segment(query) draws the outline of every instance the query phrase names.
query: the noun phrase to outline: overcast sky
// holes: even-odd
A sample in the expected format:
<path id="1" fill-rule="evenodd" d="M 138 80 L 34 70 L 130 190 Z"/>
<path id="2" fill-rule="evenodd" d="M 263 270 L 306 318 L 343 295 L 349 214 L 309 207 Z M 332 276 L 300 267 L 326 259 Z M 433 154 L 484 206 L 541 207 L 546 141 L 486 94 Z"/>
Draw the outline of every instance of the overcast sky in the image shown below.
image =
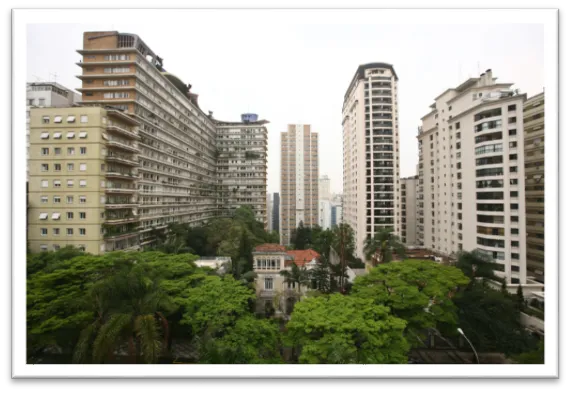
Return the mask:
<path id="1" fill-rule="evenodd" d="M 28 25 L 27 81 L 52 80 L 57 73 L 57 82 L 71 88 L 80 88 L 80 82 L 75 76 L 82 72 L 75 64 L 81 59 L 76 50 L 82 48 L 82 32 L 115 30 L 139 35 L 153 51 L 163 58 L 165 69 L 193 85 L 192 92 L 199 94 L 199 105 L 206 113 L 210 109 L 218 119 L 238 121 L 241 113 L 252 112 L 269 121 L 268 192 L 279 192 L 280 154 L 280 133 L 286 129 L 286 125 L 296 123 L 310 124 L 319 135 L 319 172 L 331 178 L 331 192 L 342 192 L 342 107 L 344 94 L 359 64 L 374 62 L 385 62 L 393 64 L 399 79 L 400 164 L 402 177 L 415 175 L 417 160 L 417 127 L 435 97 L 445 90 L 490 68 L 500 82 L 514 82 L 516 87 L 530 96 L 542 91 L 544 82 L 543 67 L 543 25 L 515 24 L 493 25 L 409 25 L 358 24 L 348 25 L 295 23 L 295 18 L 264 18 L 245 10 L 239 11 L 240 16 L 220 23 L 220 11 L 185 10 L 187 23 L 170 23 L 167 18 L 156 18 L 154 23 L 136 24 L 74 24 Z"/>

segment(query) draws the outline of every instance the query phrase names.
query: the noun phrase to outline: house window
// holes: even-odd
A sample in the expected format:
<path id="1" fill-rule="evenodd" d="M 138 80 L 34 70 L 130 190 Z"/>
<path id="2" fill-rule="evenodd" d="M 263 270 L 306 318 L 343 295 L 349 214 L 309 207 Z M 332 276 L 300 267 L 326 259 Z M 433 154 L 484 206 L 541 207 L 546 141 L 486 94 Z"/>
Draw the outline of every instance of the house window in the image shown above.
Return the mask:
<path id="1" fill-rule="evenodd" d="M 86 196 L 80 196 L 79 199 L 79 203 L 82 204 L 86 203 Z"/>
<path id="2" fill-rule="evenodd" d="M 60 188 L 61 186 L 61 181 L 59 180 L 54 180 L 54 187 L 56 188 Z"/>
<path id="3" fill-rule="evenodd" d="M 75 137 L 75 133 L 73 132 L 68 132 L 67 134 L 67 138 L 70 139 L 74 139 Z"/>
<path id="4" fill-rule="evenodd" d="M 56 244 L 53 244 L 53 250 L 56 251 L 60 250 L 60 245 Z"/>
<path id="5" fill-rule="evenodd" d="M 79 138 L 82 139 L 86 139 L 87 137 L 87 132 L 85 131 L 81 131 L 79 134 Z"/>
<path id="6" fill-rule="evenodd" d="M 57 147 L 55 148 L 54 149 L 54 154 L 56 155 L 60 155 L 61 153 L 61 148 Z"/>
<path id="7" fill-rule="evenodd" d="M 83 123 L 88 123 L 88 116 L 86 115 L 81 115 L 80 118 L 80 122 Z"/>
<path id="8" fill-rule="evenodd" d="M 41 155 L 49 155 L 49 148 L 42 148 L 41 151 Z"/>
<path id="9" fill-rule="evenodd" d="M 73 235 L 73 228 L 67 228 L 67 235 L 69 236 Z"/>
<path id="10" fill-rule="evenodd" d="M 54 123 L 62 123 L 62 116 L 55 116 L 54 119 Z"/>
<path id="11" fill-rule="evenodd" d="M 295 289 L 295 287 L 296 283 L 294 282 L 288 282 L 287 285 L 288 289 Z"/>
<path id="12" fill-rule="evenodd" d="M 79 167 L 79 170 L 82 171 L 86 171 L 86 163 L 81 163 Z"/>
<path id="13" fill-rule="evenodd" d="M 67 117 L 67 122 L 70 123 L 75 123 L 75 118 L 76 120 L 75 116 L 71 115 Z"/>
<path id="14" fill-rule="evenodd" d="M 80 155 L 86 155 L 87 148 L 85 147 L 80 147 Z"/>
<path id="15" fill-rule="evenodd" d="M 79 234 L 80 236 L 84 236 L 86 233 L 86 229 L 84 228 L 79 228 Z"/>
<path id="16" fill-rule="evenodd" d="M 68 180 L 67 182 L 67 186 L 69 187 L 73 187 L 74 185 L 74 180 Z"/>
<path id="17" fill-rule="evenodd" d="M 68 147 L 67 152 L 68 155 L 74 155 L 75 153 L 75 148 L 73 147 Z"/>
<path id="18" fill-rule="evenodd" d="M 41 197 L 41 203 L 48 203 L 48 196 L 44 196 L 46 195 L 42 196 Z"/>
<path id="19" fill-rule="evenodd" d="M 43 116 L 42 119 L 42 123 L 45 124 L 49 124 L 50 122 L 50 117 L 48 116 Z"/>
<path id="20" fill-rule="evenodd" d="M 72 163 L 68 163 L 67 166 L 67 170 L 69 171 L 73 171 L 74 169 L 74 164 Z"/>
<path id="21" fill-rule="evenodd" d="M 47 180 L 42 180 L 41 182 L 41 186 L 42 188 L 46 188 L 50 185 L 48 183 L 50 182 Z"/>
<path id="22" fill-rule="evenodd" d="M 266 277 L 264 281 L 265 289 L 266 290 L 273 290 L 273 278 L 269 277 Z"/>
<path id="23" fill-rule="evenodd" d="M 61 139 L 62 137 L 62 133 L 60 132 L 55 132 L 53 136 L 55 140 L 56 139 Z"/>
<path id="24" fill-rule="evenodd" d="M 49 139 L 49 133 L 47 132 L 43 132 L 42 134 L 41 132 L 40 138 L 43 139 Z"/>
<path id="25" fill-rule="evenodd" d="M 79 214 L 79 218 L 82 219 L 86 219 L 86 212 L 80 212 Z"/>
<path id="26" fill-rule="evenodd" d="M 54 196 L 54 203 L 61 203 L 61 197 L 59 196 Z"/>
<path id="27" fill-rule="evenodd" d="M 47 164 L 41 164 L 41 171 L 43 171 L 44 172 L 49 170 L 49 165 Z"/>
<path id="28" fill-rule="evenodd" d="M 69 204 L 73 204 L 73 198 L 74 200 L 73 196 L 67 196 L 67 203 Z"/>
<path id="29" fill-rule="evenodd" d="M 29 106 L 33 106 L 34 104 L 34 99 L 28 99 L 28 104 Z"/>
<path id="30" fill-rule="evenodd" d="M 52 214 L 52 219 L 55 220 L 59 220 L 60 218 L 60 213 L 56 213 L 58 212 Z"/>
<path id="31" fill-rule="evenodd" d="M 87 182 L 85 181 L 87 180 L 80 180 L 79 182 L 79 186 L 82 187 L 86 187 Z"/>
<path id="32" fill-rule="evenodd" d="M 74 213 L 72 212 L 67 212 L 67 219 L 70 220 L 74 218 Z"/>
<path id="33" fill-rule="evenodd" d="M 47 236 L 48 232 L 48 229 L 46 228 L 40 228 L 40 232 L 41 236 Z"/>
<path id="34" fill-rule="evenodd" d="M 53 228 L 53 235 L 55 236 L 59 236 L 60 232 L 60 229 L 58 228 Z"/>

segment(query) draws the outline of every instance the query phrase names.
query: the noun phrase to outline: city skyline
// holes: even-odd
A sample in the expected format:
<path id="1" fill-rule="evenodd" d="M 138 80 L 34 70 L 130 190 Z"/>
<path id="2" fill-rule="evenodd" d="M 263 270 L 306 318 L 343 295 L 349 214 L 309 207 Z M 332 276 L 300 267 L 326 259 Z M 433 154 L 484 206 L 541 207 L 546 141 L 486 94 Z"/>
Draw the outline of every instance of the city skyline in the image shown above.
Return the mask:
<path id="1" fill-rule="evenodd" d="M 176 35 L 181 33 L 176 26 L 155 30 L 144 29 L 145 40 L 151 46 L 157 48 L 167 70 L 193 85 L 192 91 L 199 95 L 198 103 L 204 111 L 213 111 L 215 118 L 237 122 L 241 113 L 252 112 L 269 121 L 268 192 L 280 192 L 279 182 L 280 160 L 279 134 L 291 123 L 311 124 L 322 135 L 319 148 L 324 152 L 319 159 L 320 175 L 328 175 L 331 179 L 331 193 L 342 193 L 342 128 L 340 112 L 344 93 L 356 66 L 374 61 L 390 62 L 398 70 L 400 92 L 399 97 L 401 141 L 401 177 L 414 176 L 417 162 L 417 144 L 415 138 L 421 117 L 428 111 L 424 102 L 429 102 L 446 86 L 459 84 L 470 76 L 475 77 L 488 68 L 515 83 L 515 87 L 530 96 L 543 90 L 543 29 L 541 25 L 415 26 L 351 26 L 305 25 L 276 23 L 270 13 L 260 24 L 264 29 L 264 35 L 258 35 L 252 27 L 240 28 L 233 37 L 212 34 L 207 42 L 193 41 L 191 53 L 199 53 L 204 48 L 216 45 L 222 49 L 196 61 L 192 56 L 176 50 L 177 45 L 171 39 L 164 39 L 164 34 Z M 57 79 L 58 83 L 73 89 L 79 88 L 80 68 L 74 65 L 80 57 L 75 51 L 80 45 L 83 31 L 110 30 L 136 33 L 143 30 L 140 25 L 78 25 L 29 26 L 28 31 L 35 39 L 28 41 L 28 81 Z M 227 61 L 239 58 L 242 48 L 236 49 L 237 42 L 265 54 L 244 62 Z M 190 37 L 194 28 L 207 32 L 210 14 L 204 13 L 203 17 L 182 33 Z M 435 45 L 434 37 L 445 37 L 445 46 Z M 387 43 L 381 40 L 387 33 L 394 38 Z M 453 58 L 449 58 L 448 50 L 454 44 Z M 224 64 L 232 67 L 232 72 L 224 72 Z M 270 62 L 271 58 L 282 58 L 283 62 Z M 47 56 L 54 49 L 59 56 Z M 256 83 L 267 79 L 270 83 Z M 302 89 L 308 93 L 297 94 Z M 296 62 L 295 57 L 305 61 Z M 232 78 L 233 74 L 243 77 Z"/>

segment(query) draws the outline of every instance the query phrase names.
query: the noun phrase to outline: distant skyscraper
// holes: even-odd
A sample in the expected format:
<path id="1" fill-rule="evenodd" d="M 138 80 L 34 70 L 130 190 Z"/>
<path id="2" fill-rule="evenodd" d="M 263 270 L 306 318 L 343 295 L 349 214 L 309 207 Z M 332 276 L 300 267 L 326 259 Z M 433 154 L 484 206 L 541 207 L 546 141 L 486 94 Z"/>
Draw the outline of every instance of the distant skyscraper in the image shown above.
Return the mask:
<path id="1" fill-rule="evenodd" d="M 273 205 L 272 216 L 273 230 L 279 232 L 280 230 L 280 194 L 276 192 L 276 193 L 273 194 L 273 202 L 272 200 Z"/>
<path id="2" fill-rule="evenodd" d="M 281 134 L 282 157 L 281 164 L 281 223 L 280 228 L 281 244 L 289 246 L 291 233 L 301 222 L 308 227 L 315 226 L 318 222 L 318 134 L 311 131 L 310 125 L 288 125 L 288 130 Z"/>
<path id="3" fill-rule="evenodd" d="M 266 202 L 267 208 L 267 231 L 269 231 L 269 232 L 273 231 L 273 210 L 272 206 L 273 204 L 272 200 L 271 195 L 270 193 L 267 193 L 267 204 Z"/>
<path id="4" fill-rule="evenodd" d="M 325 175 L 319 178 L 319 200 L 329 200 L 331 199 L 330 186 L 330 181 L 329 176 Z"/>
<path id="5" fill-rule="evenodd" d="M 330 179 L 325 175 L 319 178 L 319 200 L 318 221 L 318 225 L 324 229 L 330 229 L 331 225 L 331 206 Z"/>
<path id="6" fill-rule="evenodd" d="M 343 113 L 343 190 L 344 194 L 343 207 L 344 221 L 354 229 L 357 256 L 364 259 L 363 248 L 365 239 L 372 236 L 379 230 L 385 228 L 393 228 L 395 234 L 400 235 L 400 205 L 398 197 L 399 193 L 399 140 L 398 117 L 398 78 L 392 65 L 384 63 L 372 63 L 359 66 L 344 96 Z"/>

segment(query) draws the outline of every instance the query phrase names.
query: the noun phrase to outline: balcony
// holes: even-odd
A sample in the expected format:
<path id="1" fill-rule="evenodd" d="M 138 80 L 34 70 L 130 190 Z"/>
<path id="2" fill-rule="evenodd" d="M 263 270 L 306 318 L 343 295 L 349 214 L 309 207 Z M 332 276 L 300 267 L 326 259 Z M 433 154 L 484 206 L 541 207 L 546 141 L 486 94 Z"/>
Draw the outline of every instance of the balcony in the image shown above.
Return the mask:
<path id="1" fill-rule="evenodd" d="M 134 200 L 124 199 L 107 199 L 105 202 L 105 207 L 108 209 L 115 209 L 130 208 L 138 206 L 138 202 Z"/>
<path id="2" fill-rule="evenodd" d="M 111 194 L 115 193 L 120 194 L 132 194 L 137 192 L 137 188 L 133 185 L 113 184 L 112 185 L 105 188 L 105 192 Z"/>
<path id="3" fill-rule="evenodd" d="M 113 123 L 109 123 L 111 124 L 108 124 L 106 129 L 111 132 L 116 132 L 128 137 L 135 139 L 140 139 L 140 136 L 135 133 L 124 128 L 119 126 L 119 125 Z"/>
<path id="4" fill-rule="evenodd" d="M 136 145 L 128 143 L 124 141 L 109 138 L 106 144 L 110 147 L 115 147 L 131 152 L 135 153 L 139 153 L 141 151 L 140 150 Z"/>
<path id="5" fill-rule="evenodd" d="M 113 225 L 126 224 L 136 222 L 140 220 L 141 219 L 137 216 L 129 215 L 131 216 L 117 217 L 106 217 L 105 220 L 105 224 L 109 225 Z"/>
<path id="6" fill-rule="evenodd" d="M 108 152 L 110 153 L 106 156 L 106 160 L 110 162 L 115 162 L 125 164 L 131 166 L 139 166 L 139 162 L 135 160 L 133 156 L 117 154 L 113 152 Z"/>

